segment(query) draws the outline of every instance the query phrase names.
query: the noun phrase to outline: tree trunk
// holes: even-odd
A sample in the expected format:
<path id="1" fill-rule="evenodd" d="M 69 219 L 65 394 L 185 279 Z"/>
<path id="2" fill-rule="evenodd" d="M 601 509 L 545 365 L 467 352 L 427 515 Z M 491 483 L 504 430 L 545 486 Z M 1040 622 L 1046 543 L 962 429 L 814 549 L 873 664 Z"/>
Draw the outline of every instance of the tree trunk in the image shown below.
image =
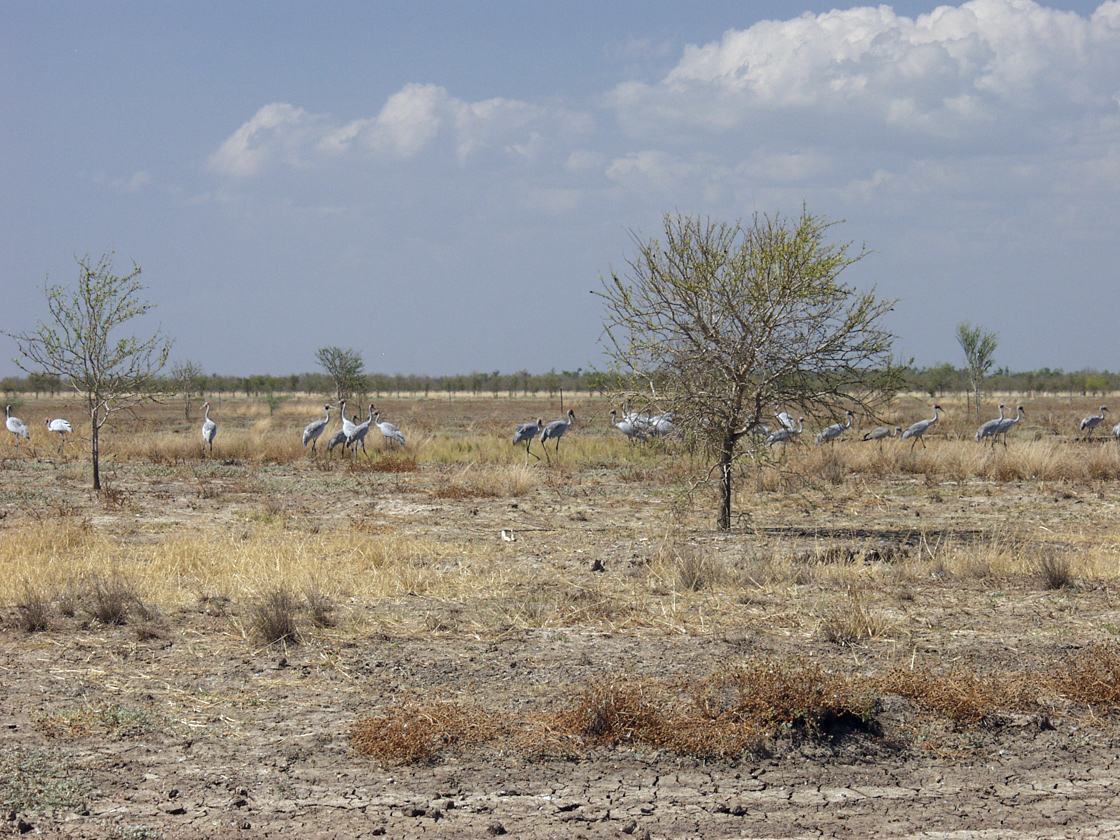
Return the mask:
<path id="1" fill-rule="evenodd" d="M 718 465 L 720 474 L 719 505 L 717 527 L 721 530 L 730 530 L 731 526 L 732 480 L 732 462 L 734 450 L 734 440 L 726 439 L 721 448 Z"/>
<path id="2" fill-rule="evenodd" d="M 101 487 L 99 468 L 99 428 L 94 415 L 91 430 L 91 456 L 93 475 L 93 489 L 99 491 Z"/>

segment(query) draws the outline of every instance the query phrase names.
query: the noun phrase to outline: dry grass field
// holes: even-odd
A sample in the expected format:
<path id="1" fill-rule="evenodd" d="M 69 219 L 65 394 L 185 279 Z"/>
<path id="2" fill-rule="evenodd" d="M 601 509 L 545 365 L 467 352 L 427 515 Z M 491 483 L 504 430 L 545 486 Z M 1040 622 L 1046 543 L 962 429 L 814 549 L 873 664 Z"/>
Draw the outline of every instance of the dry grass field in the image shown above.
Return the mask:
<path id="1" fill-rule="evenodd" d="M 1096 837 L 1120 834 L 1120 448 L 1106 422 L 1085 440 L 1076 426 L 1104 400 L 994 394 L 990 404 L 1025 405 L 1026 417 L 995 449 L 972 440 L 979 421 L 954 399 L 922 444 L 860 441 L 863 431 L 930 417 L 929 400 L 900 397 L 881 418 L 860 418 L 835 446 L 813 446 L 814 422 L 797 443 L 742 460 L 732 532 L 714 531 L 715 497 L 701 458 L 677 441 L 632 445 L 608 424 L 611 405 L 583 394 L 567 401 L 577 420 L 549 464 L 510 444 L 516 422 L 563 416 L 559 403 L 510 396 L 375 400 L 408 441 L 392 451 L 375 428 L 355 458 L 325 455 L 326 433 L 314 458 L 299 442 L 304 424 L 322 416 L 322 399 L 291 398 L 276 409 L 240 398 L 213 400 L 214 459 L 204 457 L 199 416 L 187 421 L 179 401 L 115 418 L 103 435 L 102 493 L 89 490 L 88 431 L 73 403 L 28 399 L 15 412 L 31 426 L 31 447 L 0 441 L 0 808 L 10 829 L 60 837 L 729 837 Z M 62 452 L 42 421 L 61 414 L 76 425 Z"/>

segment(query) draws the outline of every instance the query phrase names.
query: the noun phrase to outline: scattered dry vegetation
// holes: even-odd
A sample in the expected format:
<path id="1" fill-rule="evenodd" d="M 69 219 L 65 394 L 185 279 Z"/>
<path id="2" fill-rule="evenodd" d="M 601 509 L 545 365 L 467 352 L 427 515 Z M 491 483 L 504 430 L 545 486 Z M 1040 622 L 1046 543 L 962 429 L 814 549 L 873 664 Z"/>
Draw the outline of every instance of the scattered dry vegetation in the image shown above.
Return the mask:
<path id="1" fill-rule="evenodd" d="M 710 528 L 715 496 L 701 455 L 671 441 L 633 447 L 608 426 L 609 405 L 584 399 L 556 464 L 537 463 L 509 441 L 515 422 L 562 412 L 528 399 L 397 401 L 388 408 L 411 442 L 393 452 L 371 437 L 368 454 L 314 457 L 298 443 L 302 425 L 322 412 L 317 400 L 287 400 L 275 411 L 228 398 L 212 415 L 220 425 L 213 461 L 203 456 L 200 434 L 176 406 L 155 406 L 103 438 L 103 492 L 92 495 L 77 445 L 63 457 L 3 452 L 0 500 L 0 601 L 12 646 L 81 647 L 77 659 L 127 633 L 125 661 L 145 644 L 191 654 L 213 644 L 246 657 L 299 657 L 355 686 L 381 680 L 387 685 L 350 719 L 349 744 L 379 764 L 441 761 L 449 753 L 481 747 L 498 754 L 583 759 L 610 748 L 733 761 L 778 750 L 778 742 L 868 739 L 900 748 L 940 749 L 953 732 L 1027 714 L 1042 722 L 1085 714 L 1104 726 L 1120 708 L 1120 611 L 1115 598 L 1120 550 L 1120 445 L 1075 439 L 1076 420 L 1092 407 L 1015 398 L 1029 413 L 1004 446 L 984 447 L 971 440 L 977 421 L 951 402 L 925 450 L 896 440 L 864 444 L 855 430 L 834 447 L 815 447 L 809 438 L 743 459 L 732 534 Z M 36 733 L 60 744 L 83 738 L 127 738 L 171 725 L 137 699 L 133 695 L 53 706 L 36 721 Z M 18 745 L 0 750 L 0 804 L 19 810 L 35 797 L 80 807 L 94 789 L 67 780 L 64 758 Z M 584 652 L 559 666 L 532 658 L 589 639 L 636 646 L 609 666 Z M 394 647 L 407 643 L 455 653 L 421 681 L 415 663 L 392 661 Z M 902 424 L 927 412 L 924 401 L 909 397 L 863 425 Z M 531 640 L 503 676 L 481 664 L 513 640 Z M 886 720 L 896 701 L 928 717 L 928 726 Z M 22 409 L 27 416 L 64 414 L 67 407 L 47 403 Z M 30 424 L 39 452 L 50 452 L 46 430 Z M 186 704 L 176 693 L 164 705 Z"/>

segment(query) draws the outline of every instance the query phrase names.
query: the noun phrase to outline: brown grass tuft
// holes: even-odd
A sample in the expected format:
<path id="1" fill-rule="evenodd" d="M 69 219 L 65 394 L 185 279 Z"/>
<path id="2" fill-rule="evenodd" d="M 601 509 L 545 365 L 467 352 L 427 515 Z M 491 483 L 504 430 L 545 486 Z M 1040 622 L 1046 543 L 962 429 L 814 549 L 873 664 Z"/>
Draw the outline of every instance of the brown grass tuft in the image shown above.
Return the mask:
<path id="1" fill-rule="evenodd" d="M 264 645 L 299 645 L 300 639 L 296 618 L 298 602 L 286 588 L 278 588 L 265 593 L 252 607 L 252 632 Z"/>

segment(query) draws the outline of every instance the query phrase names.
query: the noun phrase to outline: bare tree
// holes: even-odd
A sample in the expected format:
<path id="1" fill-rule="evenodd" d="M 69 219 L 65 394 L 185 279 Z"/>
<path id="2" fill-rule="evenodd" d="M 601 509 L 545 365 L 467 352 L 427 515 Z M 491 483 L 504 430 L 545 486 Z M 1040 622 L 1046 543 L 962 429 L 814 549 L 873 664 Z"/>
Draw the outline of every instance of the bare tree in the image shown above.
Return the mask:
<path id="1" fill-rule="evenodd" d="M 113 252 L 106 252 L 96 263 L 87 255 L 76 259 L 80 269 L 77 287 L 73 289 L 47 282 L 44 289 L 50 314 L 49 322 L 40 321 L 34 332 L 7 334 L 15 340 L 22 358 L 14 361 L 23 371 L 40 370 L 65 378 L 68 385 L 85 399 L 91 423 L 91 454 L 94 490 L 100 490 L 99 453 L 100 431 L 113 412 L 143 403 L 158 394 L 157 376 L 167 360 L 173 341 L 157 332 L 146 340 L 133 336 L 116 336 L 116 331 L 127 322 L 148 312 L 154 305 L 139 299 L 144 287 L 138 279 L 142 269 L 135 263 L 131 272 L 121 277 L 113 272 Z"/>
<path id="2" fill-rule="evenodd" d="M 364 371 L 364 364 L 360 352 L 352 349 L 331 346 L 320 348 L 316 351 L 316 359 L 333 381 L 337 400 L 345 399 L 350 400 L 356 396 L 361 396 L 368 392 L 368 384 Z"/>
<path id="3" fill-rule="evenodd" d="M 965 356 L 969 379 L 973 392 L 975 408 L 979 417 L 980 407 L 979 393 L 985 376 L 993 363 L 993 358 L 998 342 L 998 334 L 985 329 L 979 325 L 974 326 L 966 320 L 957 325 L 956 336 Z"/>
<path id="4" fill-rule="evenodd" d="M 185 419 L 189 422 L 192 402 L 195 397 L 201 397 L 205 378 L 204 369 L 200 363 L 189 359 L 175 363 L 171 370 L 172 378 L 176 385 L 179 394 L 183 396 L 184 400 Z"/>
<path id="5" fill-rule="evenodd" d="M 680 215 L 664 217 L 664 240 L 632 238 L 637 248 L 624 278 L 613 273 L 604 283 L 606 353 L 620 373 L 638 384 L 646 399 L 673 414 L 674 423 L 697 437 L 714 457 L 719 475 L 718 527 L 730 529 L 733 467 L 744 439 L 751 441 L 775 404 L 794 404 L 821 418 L 860 406 L 867 407 L 901 385 L 901 373 L 889 356 L 894 337 L 879 324 L 894 303 L 854 289 L 838 281 L 841 271 L 864 257 L 866 250 L 851 254 L 849 245 L 828 244 L 824 238 L 832 223 L 804 212 L 798 220 L 756 215 L 750 225 L 718 223 Z"/>

